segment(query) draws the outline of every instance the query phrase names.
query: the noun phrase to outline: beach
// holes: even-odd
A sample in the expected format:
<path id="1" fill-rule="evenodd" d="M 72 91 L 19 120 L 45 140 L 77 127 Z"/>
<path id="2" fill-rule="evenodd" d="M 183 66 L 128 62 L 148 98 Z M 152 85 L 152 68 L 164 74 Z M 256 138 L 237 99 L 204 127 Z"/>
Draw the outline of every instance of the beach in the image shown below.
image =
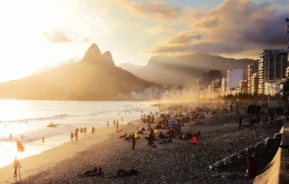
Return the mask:
<path id="1" fill-rule="evenodd" d="M 161 140 L 155 140 L 156 148 L 147 147 L 147 141 L 144 137 L 148 136 L 149 132 L 145 130 L 144 134 L 138 134 L 141 138 L 136 141 L 136 147 L 133 152 L 131 143 L 118 138 L 125 133 L 135 132 L 138 124 L 123 126 L 123 131 L 120 133 L 113 133 L 103 137 L 103 139 L 93 136 L 81 140 L 77 143 L 67 143 L 35 156 L 26 159 L 20 160 L 23 168 L 21 170 L 23 181 L 22 183 L 86 183 L 202 183 L 237 183 L 244 184 L 253 182 L 253 178 L 245 176 L 246 167 L 238 167 L 233 170 L 218 172 L 209 169 L 209 166 L 235 152 L 237 152 L 264 140 L 266 137 L 270 137 L 280 130 L 280 126 L 275 126 L 263 128 L 245 128 L 240 130 L 237 125 L 233 122 L 234 114 L 223 114 L 213 116 L 205 120 L 203 124 L 199 125 L 188 124 L 184 127 L 184 131 L 189 131 L 196 132 L 202 128 L 202 134 L 198 139 L 198 143 L 194 145 L 190 140 L 179 140 L 174 138 L 172 143 L 160 144 Z M 12 182 L 12 166 L 8 166 L 0 170 L 1 176 L 5 176 L 0 181 L 6 183 Z M 96 167 L 101 166 L 105 175 L 92 177 L 82 177 L 83 173 Z M 119 169 L 137 169 L 140 174 L 124 177 L 115 177 Z M 219 118 L 223 122 L 214 121 Z M 109 132 L 114 130 L 113 128 L 109 128 Z"/>
<path id="2" fill-rule="evenodd" d="M 110 127 L 113 125 L 113 121 L 119 121 L 120 125 L 123 125 L 130 121 L 135 120 L 140 118 L 141 114 L 150 112 L 152 109 L 147 102 L 90 102 L 86 101 L 82 102 L 76 101 L 33 101 L 11 100 L 0 100 L 0 106 L 4 107 L 0 113 L 0 168 L 12 163 L 15 157 L 22 159 L 34 155 L 61 145 L 70 141 L 70 133 L 75 131 L 77 127 L 78 129 L 86 127 L 88 131 L 91 131 L 92 127 L 99 128 L 106 127 L 108 122 Z M 25 152 L 17 152 L 16 141 L 21 142 L 25 148 Z M 45 140 L 45 147 L 42 143 L 42 136 Z M 53 127 L 47 127 L 52 123 Z"/>

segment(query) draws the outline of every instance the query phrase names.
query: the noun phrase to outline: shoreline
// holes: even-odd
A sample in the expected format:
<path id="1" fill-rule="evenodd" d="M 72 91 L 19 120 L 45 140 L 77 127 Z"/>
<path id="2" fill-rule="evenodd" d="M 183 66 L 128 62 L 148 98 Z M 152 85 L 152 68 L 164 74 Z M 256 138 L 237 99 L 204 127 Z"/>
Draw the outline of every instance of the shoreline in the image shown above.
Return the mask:
<path id="1" fill-rule="evenodd" d="M 155 141 L 157 148 L 147 147 L 147 141 L 143 138 L 149 134 L 148 130 L 143 134 L 139 134 L 140 138 L 136 144 L 136 149 L 132 152 L 131 143 L 118 139 L 119 136 L 128 133 L 135 132 L 136 123 L 134 126 L 125 126 L 122 133 L 112 134 L 110 139 L 98 143 L 96 147 L 93 146 L 71 158 L 66 159 L 53 165 L 47 169 L 40 170 L 26 178 L 23 182 L 28 184 L 39 183 L 73 183 L 135 183 L 133 182 L 143 183 L 229 183 L 236 182 L 246 184 L 252 183 L 251 179 L 245 177 L 245 168 L 241 167 L 233 171 L 216 172 L 208 169 L 209 166 L 233 153 L 242 150 L 259 142 L 279 131 L 278 127 L 254 129 L 246 128 L 240 130 L 236 124 L 228 117 L 226 122 L 210 122 L 200 125 L 196 125 L 188 124 L 184 127 L 186 131 L 202 129 L 202 135 L 198 139 L 198 145 L 192 145 L 191 140 L 183 140 L 173 139 L 173 143 L 169 144 L 160 144 L 161 139 Z M 97 166 L 102 166 L 104 173 L 104 177 L 80 177 L 84 172 L 92 169 Z M 115 178 L 116 172 L 120 169 L 137 169 L 140 173 L 134 176 L 121 178 Z"/>
<path id="2" fill-rule="evenodd" d="M 65 160 L 69 160 L 83 152 L 90 149 L 93 147 L 105 142 L 116 134 L 114 125 L 109 127 L 104 127 L 96 128 L 94 137 L 89 131 L 86 136 L 88 137 L 79 139 L 78 142 L 66 142 L 62 144 L 47 150 L 45 150 L 38 154 L 32 155 L 28 157 L 19 160 L 22 166 L 21 171 L 22 180 L 26 179 L 26 178 L 39 173 L 40 172 L 48 169 L 56 165 Z M 0 169 L 0 183 L 11 183 L 13 180 L 14 182 L 13 173 L 14 170 L 12 164 L 10 164 L 1 168 Z M 129 125 L 120 125 L 120 128 L 124 129 L 128 129 Z M 136 120 L 132 122 L 140 121 Z"/>

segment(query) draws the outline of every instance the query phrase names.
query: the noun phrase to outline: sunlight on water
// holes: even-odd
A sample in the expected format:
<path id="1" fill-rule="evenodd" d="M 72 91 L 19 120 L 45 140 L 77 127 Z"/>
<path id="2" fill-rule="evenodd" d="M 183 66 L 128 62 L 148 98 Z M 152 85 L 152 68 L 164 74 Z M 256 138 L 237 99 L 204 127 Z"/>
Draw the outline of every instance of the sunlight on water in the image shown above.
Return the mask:
<path id="1" fill-rule="evenodd" d="M 19 124 L 15 123 L 10 123 L 8 124 L 0 124 L 0 138 L 5 138 L 3 139 L 7 138 L 8 139 L 9 137 L 10 132 L 12 135 L 12 136 L 17 134 L 21 134 L 28 130 L 27 125 L 23 123 Z"/>
<path id="2" fill-rule="evenodd" d="M 118 120 L 121 126 L 129 121 L 140 119 L 142 113 L 149 113 L 152 109 L 149 103 L 143 102 L 105 102 L 53 101 L 32 101 L 10 100 L 0 100 L 0 105 L 1 109 L 0 114 L 0 167 L 7 165 L 12 163 L 15 157 L 19 159 L 34 155 L 62 144 L 71 140 L 69 136 L 76 128 L 87 127 L 88 131 L 91 131 L 92 126 L 96 127 L 105 127 L 108 120 L 111 126 L 114 120 Z M 21 142 L 25 148 L 25 152 L 17 152 L 16 140 Z M 46 126 L 52 122 L 58 126 L 51 128 Z M 41 139 L 43 136 L 45 139 L 45 146 L 44 148 Z M 12 139 L 9 138 L 10 132 L 12 135 Z"/>

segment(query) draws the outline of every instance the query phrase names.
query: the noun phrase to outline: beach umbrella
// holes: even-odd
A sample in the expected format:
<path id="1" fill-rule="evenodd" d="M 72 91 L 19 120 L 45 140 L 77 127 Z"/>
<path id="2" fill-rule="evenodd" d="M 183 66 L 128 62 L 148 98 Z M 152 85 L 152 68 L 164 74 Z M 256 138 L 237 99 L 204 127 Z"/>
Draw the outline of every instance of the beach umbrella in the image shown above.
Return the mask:
<path id="1" fill-rule="evenodd" d="M 192 137 L 192 142 L 193 144 L 197 144 L 197 137 L 195 136 Z"/>

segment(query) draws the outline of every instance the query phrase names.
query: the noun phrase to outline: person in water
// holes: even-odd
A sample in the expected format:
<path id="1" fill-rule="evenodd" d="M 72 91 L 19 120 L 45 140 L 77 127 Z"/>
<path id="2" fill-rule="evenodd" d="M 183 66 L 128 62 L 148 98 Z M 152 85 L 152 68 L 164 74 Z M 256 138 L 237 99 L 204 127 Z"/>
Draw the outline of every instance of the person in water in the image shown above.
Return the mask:
<path id="1" fill-rule="evenodd" d="M 17 178 L 17 171 L 19 171 L 19 176 L 20 174 L 20 170 L 21 166 L 19 161 L 16 156 L 15 159 L 13 163 L 14 167 L 14 178 Z"/>

